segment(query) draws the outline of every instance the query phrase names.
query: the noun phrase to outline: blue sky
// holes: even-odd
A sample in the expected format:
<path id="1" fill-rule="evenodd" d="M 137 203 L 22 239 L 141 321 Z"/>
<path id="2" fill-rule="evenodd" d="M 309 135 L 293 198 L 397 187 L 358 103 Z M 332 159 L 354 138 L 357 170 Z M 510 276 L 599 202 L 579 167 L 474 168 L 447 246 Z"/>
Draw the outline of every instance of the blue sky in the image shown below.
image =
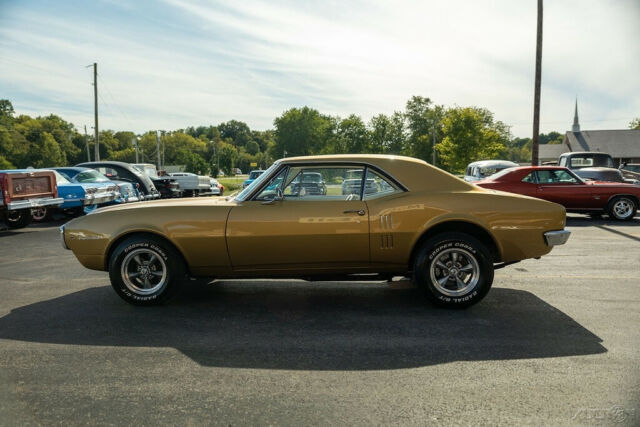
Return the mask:
<path id="1" fill-rule="evenodd" d="M 92 71 L 85 66 L 97 61 L 101 129 L 127 130 L 172 129 L 219 123 L 231 119 L 243 120 L 256 129 L 271 129 L 274 118 L 288 108 L 308 105 L 328 114 L 344 116 L 355 113 L 367 121 L 375 114 L 401 110 L 412 95 L 428 96 L 437 104 L 487 107 L 518 136 L 531 135 L 535 42 L 536 0 L 422 1 L 202 1 L 196 0 L 134 1 L 99 0 L 87 1 L 0 0 L 0 98 L 10 98 L 17 112 L 38 115 L 56 113 L 80 128 L 93 124 Z M 624 129 L 640 112 L 640 2 L 636 0 L 547 0 L 545 6 L 541 131 L 567 131 L 572 123 L 574 99 L 578 96 L 582 129 Z"/>

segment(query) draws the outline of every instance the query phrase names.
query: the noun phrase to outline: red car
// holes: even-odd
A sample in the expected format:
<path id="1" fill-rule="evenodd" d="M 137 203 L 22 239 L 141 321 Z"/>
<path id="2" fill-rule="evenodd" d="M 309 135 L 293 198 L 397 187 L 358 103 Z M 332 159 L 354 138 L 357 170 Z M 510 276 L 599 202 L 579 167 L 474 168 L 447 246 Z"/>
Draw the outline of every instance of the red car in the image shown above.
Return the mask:
<path id="1" fill-rule="evenodd" d="M 563 205 L 568 212 L 599 214 L 605 213 L 618 220 L 629 220 L 634 217 L 640 202 L 640 185 L 610 182 L 590 181 L 584 181 L 567 168 L 538 166 L 539 167 L 517 167 L 506 169 L 485 179 L 474 183 L 480 187 L 510 192 L 535 197 Z"/>

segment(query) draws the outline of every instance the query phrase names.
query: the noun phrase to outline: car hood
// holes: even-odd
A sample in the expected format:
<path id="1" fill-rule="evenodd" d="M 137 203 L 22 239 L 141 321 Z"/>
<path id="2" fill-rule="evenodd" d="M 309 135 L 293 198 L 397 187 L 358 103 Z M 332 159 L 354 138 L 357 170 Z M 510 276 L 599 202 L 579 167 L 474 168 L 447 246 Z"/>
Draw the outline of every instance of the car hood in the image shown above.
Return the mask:
<path id="1" fill-rule="evenodd" d="M 224 206 L 228 207 L 237 205 L 236 201 L 230 198 L 215 198 L 208 197 L 204 198 L 169 199 L 139 202 L 141 203 L 117 205 L 102 208 L 96 211 L 97 212 L 118 211 L 140 209 L 172 207 L 197 206 Z"/>

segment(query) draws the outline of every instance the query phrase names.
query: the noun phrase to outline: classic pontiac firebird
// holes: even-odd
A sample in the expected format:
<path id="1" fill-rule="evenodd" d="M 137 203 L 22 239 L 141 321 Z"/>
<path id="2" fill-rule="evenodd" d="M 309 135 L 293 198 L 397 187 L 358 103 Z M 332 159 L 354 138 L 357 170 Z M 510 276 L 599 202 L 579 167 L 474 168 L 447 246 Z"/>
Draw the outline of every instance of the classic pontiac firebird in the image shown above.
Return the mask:
<path id="1" fill-rule="evenodd" d="M 61 231 L 63 245 L 74 253 L 82 265 L 90 269 L 108 271 L 112 285 L 119 296 L 131 304 L 148 305 L 163 302 L 175 292 L 185 276 L 222 278 L 293 277 L 311 280 L 382 280 L 401 275 L 410 275 L 431 301 L 446 307 L 465 307 L 480 301 L 490 289 L 495 269 L 528 258 L 537 258 L 550 252 L 553 246 L 566 243 L 570 232 L 565 230 L 565 209 L 557 204 L 529 197 L 480 189 L 418 159 L 384 155 L 333 155 L 279 159 L 239 195 L 224 200 L 207 198 L 157 201 L 103 208 L 63 225 Z M 306 192 L 304 174 L 320 174 L 327 187 L 326 193 Z M 349 186 L 349 193 L 344 195 L 342 183 L 357 171 L 362 178 L 359 186 Z"/>

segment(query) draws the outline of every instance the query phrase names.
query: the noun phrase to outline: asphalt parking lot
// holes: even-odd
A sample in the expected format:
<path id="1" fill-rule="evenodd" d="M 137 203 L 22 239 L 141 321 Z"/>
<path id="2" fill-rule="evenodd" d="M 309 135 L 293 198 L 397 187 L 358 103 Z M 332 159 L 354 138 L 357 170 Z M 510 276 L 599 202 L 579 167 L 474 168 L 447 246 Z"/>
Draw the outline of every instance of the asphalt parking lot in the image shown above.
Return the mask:
<path id="1" fill-rule="evenodd" d="M 383 424 L 420 425 L 432 424 L 640 425 L 640 217 L 628 224 L 571 215 L 567 224 L 573 234 L 568 243 L 540 260 L 528 260 L 497 271 L 493 289 L 482 303 L 463 311 L 448 311 L 428 305 L 408 283 L 346 283 L 287 281 L 229 281 L 185 284 L 184 291 L 167 306 L 140 309 L 126 304 L 110 289 L 107 274 L 84 269 L 59 243 L 56 224 L 0 233 L 0 425 L 56 424 L 203 424 L 250 425 Z"/>

